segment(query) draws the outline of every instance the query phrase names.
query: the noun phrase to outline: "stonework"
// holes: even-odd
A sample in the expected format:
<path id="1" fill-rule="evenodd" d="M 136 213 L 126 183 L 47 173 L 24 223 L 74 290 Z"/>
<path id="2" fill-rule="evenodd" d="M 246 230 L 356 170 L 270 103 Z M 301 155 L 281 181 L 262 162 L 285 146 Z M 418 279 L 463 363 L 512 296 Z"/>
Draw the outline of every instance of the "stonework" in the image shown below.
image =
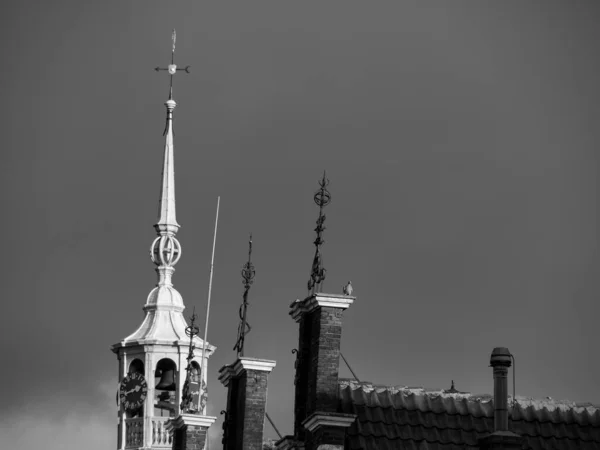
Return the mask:
<path id="1" fill-rule="evenodd" d="M 335 412 L 337 408 L 339 359 L 342 327 L 342 310 L 331 307 L 321 307 L 310 313 L 311 329 L 317 331 L 312 333 L 310 340 L 310 367 L 308 375 L 307 392 L 307 413 L 309 414 L 315 411 Z"/>

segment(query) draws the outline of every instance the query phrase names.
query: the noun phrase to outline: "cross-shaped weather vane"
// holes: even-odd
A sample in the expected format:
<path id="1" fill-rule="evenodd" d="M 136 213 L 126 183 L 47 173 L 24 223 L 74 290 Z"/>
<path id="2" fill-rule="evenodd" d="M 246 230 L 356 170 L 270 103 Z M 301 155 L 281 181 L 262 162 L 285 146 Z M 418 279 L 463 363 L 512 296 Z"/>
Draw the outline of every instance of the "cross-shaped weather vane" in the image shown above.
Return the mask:
<path id="1" fill-rule="evenodd" d="M 155 69 L 158 73 L 158 71 L 165 70 L 169 72 L 170 76 L 170 87 L 169 100 L 173 99 L 172 98 L 172 94 L 173 76 L 178 71 L 185 71 L 186 73 L 190 73 L 190 67 L 189 65 L 183 68 L 177 68 L 177 66 L 174 62 L 175 47 L 176 41 L 176 32 L 174 28 L 172 35 L 172 43 L 173 41 L 171 63 L 167 68 L 156 67 Z"/>

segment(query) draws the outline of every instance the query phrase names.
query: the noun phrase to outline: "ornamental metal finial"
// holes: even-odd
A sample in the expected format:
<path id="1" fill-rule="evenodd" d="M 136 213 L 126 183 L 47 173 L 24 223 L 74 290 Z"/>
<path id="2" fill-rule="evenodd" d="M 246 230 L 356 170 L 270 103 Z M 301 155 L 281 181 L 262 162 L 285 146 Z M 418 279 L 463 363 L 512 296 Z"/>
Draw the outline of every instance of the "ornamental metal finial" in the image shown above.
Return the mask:
<path id="1" fill-rule="evenodd" d="M 165 68 L 157 67 L 154 69 L 157 71 L 165 70 L 169 72 L 170 76 L 170 83 L 169 100 L 173 100 L 172 99 L 173 75 L 175 75 L 177 71 L 185 71 L 186 73 L 190 73 L 190 67 L 189 65 L 183 68 L 177 68 L 177 66 L 174 62 L 175 47 L 176 41 L 176 32 L 173 28 L 172 39 L 172 53 L 171 64 Z"/>
<path id="2" fill-rule="evenodd" d="M 323 208 L 329 204 L 331 200 L 331 196 L 329 192 L 326 188 L 330 182 L 326 177 L 326 172 L 324 172 L 322 180 L 319 181 L 320 189 L 315 193 L 314 198 L 315 203 L 319 206 L 319 216 L 317 220 L 317 225 L 315 229 L 317 235 L 314 244 L 316 248 L 315 251 L 310 278 L 308 282 L 308 288 L 309 294 L 314 294 L 318 290 L 322 290 L 322 284 L 326 276 L 326 269 L 323 267 L 320 249 L 324 241 L 322 237 L 323 232 L 325 229 L 324 224 L 326 217 L 323 213 Z"/>
<path id="3" fill-rule="evenodd" d="M 456 388 L 455 390 L 455 385 L 454 380 L 451 380 L 451 385 L 450 389 L 448 389 L 444 390 L 444 393 L 459 393 L 459 392 Z"/>
<path id="4" fill-rule="evenodd" d="M 249 241 L 248 261 L 244 265 L 241 271 L 244 287 L 243 301 L 239 311 L 239 316 L 241 321 L 238 328 L 238 335 L 236 343 L 233 349 L 237 351 L 238 357 L 243 357 L 245 335 L 251 331 L 251 327 L 247 321 L 248 294 L 250 288 L 253 283 L 255 275 L 255 268 L 251 261 L 252 247 L 252 234 L 250 234 Z"/>
<path id="5" fill-rule="evenodd" d="M 194 356 L 194 349 L 195 347 L 193 343 L 194 337 L 198 335 L 200 330 L 195 324 L 196 316 L 194 307 L 193 313 L 190 319 L 190 325 L 185 330 L 186 334 L 190 339 L 187 361 L 186 373 L 186 378 L 182 392 L 181 410 L 185 413 L 198 413 L 202 411 L 203 407 L 200 395 L 200 387 L 202 379 L 200 371 L 192 363 Z"/>

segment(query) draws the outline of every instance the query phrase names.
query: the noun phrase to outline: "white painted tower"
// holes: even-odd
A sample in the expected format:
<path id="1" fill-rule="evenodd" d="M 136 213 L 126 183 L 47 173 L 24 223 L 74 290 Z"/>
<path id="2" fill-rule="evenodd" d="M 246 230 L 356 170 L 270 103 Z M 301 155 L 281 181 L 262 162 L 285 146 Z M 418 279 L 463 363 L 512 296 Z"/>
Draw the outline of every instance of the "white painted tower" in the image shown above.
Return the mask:
<path id="1" fill-rule="evenodd" d="M 157 267 L 158 281 L 156 286 L 150 293 L 143 308 L 145 317 L 139 329 L 110 348 L 117 356 L 119 363 L 118 449 L 172 449 L 172 438 L 165 428 L 166 421 L 179 415 L 183 387 L 185 383 L 188 352 L 190 341 L 185 332 L 187 325 L 183 312 L 185 308 L 182 297 L 172 284 L 172 276 L 182 252 L 181 246 L 176 237 L 179 226 L 176 219 L 173 132 L 173 112 L 177 103 L 171 98 L 165 103 L 167 110 L 167 123 L 158 221 L 155 226 L 158 237 L 154 240 L 150 249 L 151 260 Z M 202 367 L 207 367 L 207 360 L 217 348 L 207 343 L 203 362 L 202 352 L 197 350 L 191 364 L 201 375 L 202 385 L 206 387 L 206 372 L 201 373 Z M 194 342 L 195 349 L 203 349 L 203 340 L 196 336 Z M 198 414 L 206 415 L 205 390 L 204 401 Z M 168 69 L 172 77 L 178 68 L 172 63 Z"/>

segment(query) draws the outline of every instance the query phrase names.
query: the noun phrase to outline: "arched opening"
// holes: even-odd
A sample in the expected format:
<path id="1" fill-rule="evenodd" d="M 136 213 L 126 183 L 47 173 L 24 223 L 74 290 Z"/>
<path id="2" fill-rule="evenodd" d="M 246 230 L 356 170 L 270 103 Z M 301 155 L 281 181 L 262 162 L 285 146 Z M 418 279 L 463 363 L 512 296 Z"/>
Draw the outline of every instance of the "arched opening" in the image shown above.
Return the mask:
<path id="1" fill-rule="evenodd" d="M 200 366 L 196 361 L 192 361 L 191 364 L 191 380 L 196 382 L 200 382 L 200 375 L 201 371 Z"/>
<path id="2" fill-rule="evenodd" d="M 176 405 L 175 398 L 178 376 L 176 363 L 169 358 L 164 358 L 157 362 L 155 373 L 155 388 L 156 392 L 155 396 L 154 411 L 154 416 L 161 416 L 174 417 L 176 413 Z"/>
<path id="3" fill-rule="evenodd" d="M 131 363 L 129 367 L 128 374 L 137 373 L 144 375 L 145 371 L 144 370 L 144 363 L 139 359 L 134 359 Z"/>

